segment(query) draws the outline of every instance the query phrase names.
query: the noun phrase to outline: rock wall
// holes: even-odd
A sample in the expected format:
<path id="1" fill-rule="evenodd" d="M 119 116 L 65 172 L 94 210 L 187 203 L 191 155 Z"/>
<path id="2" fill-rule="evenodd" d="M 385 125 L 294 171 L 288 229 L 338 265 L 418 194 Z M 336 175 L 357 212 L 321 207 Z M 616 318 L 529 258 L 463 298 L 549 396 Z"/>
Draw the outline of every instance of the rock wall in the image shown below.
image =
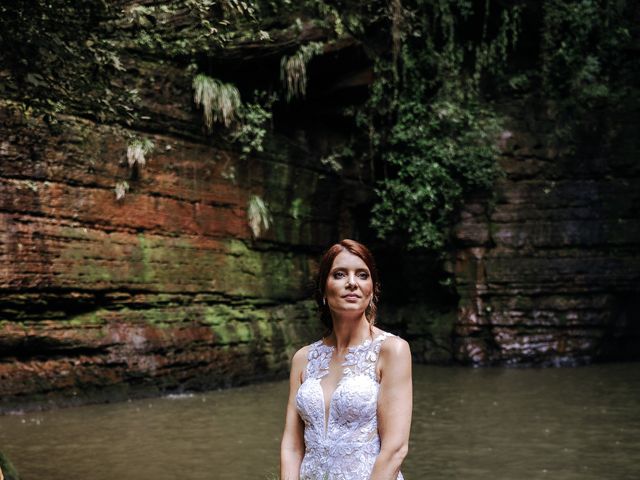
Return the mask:
<path id="1" fill-rule="evenodd" d="M 373 166 L 345 160 L 339 173 L 319 160 L 344 144 L 351 127 L 339 113 L 347 103 L 363 101 L 374 73 L 356 40 L 329 42 L 310 68 L 307 98 L 295 105 L 279 105 L 266 153 L 245 156 L 218 136 L 204 134 L 200 112 L 193 106 L 191 80 L 184 59 L 161 60 L 126 49 L 117 81 L 140 93 L 139 117 L 132 125 L 96 122 L 90 105 L 79 104 L 76 116 L 41 117 L 19 102 L 0 100 L 0 409 L 50 402 L 63 403 L 119 398 L 162 391 L 218 387 L 260 379 L 285 377 L 292 351 L 320 333 L 309 285 L 318 254 L 330 243 L 345 236 L 373 240 L 367 221 L 372 201 Z M 410 340 L 416 361 L 436 363 L 509 364 L 569 364 L 603 358 L 637 358 L 640 255 L 640 181 L 636 143 L 620 145 L 613 155 L 592 151 L 575 157 L 554 147 L 551 121 L 510 108 L 511 123 L 500 161 L 506 175 L 496 187 L 496 198 L 476 198 L 465 204 L 453 233 L 451 259 L 444 272 L 437 256 L 398 253 L 388 245 L 372 242 L 384 279 L 380 322 Z M 278 83 L 280 58 L 310 40 L 326 40 L 326 34 L 309 23 L 299 31 L 288 29 L 267 44 L 242 43 L 211 58 L 199 51 L 200 63 L 227 73 L 245 91 Z M 253 194 L 264 198 L 274 219 L 266 232 L 254 239 L 248 223 L 248 201 Z M 156 145 L 145 167 L 128 167 L 126 153 L 130 137 L 146 136 Z M 117 201 L 113 185 L 125 177 L 132 188 Z M 622 122 L 632 138 L 638 123 Z"/>
<path id="2" fill-rule="evenodd" d="M 454 233 L 457 246 L 452 264 L 460 299 L 454 337 L 455 359 L 476 364 L 572 364 L 601 359 L 630 359 L 639 357 L 640 321 L 638 317 L 640 267 L 640 166 L 637 161 L 639 149 L 633 133 L 639 127 L 635 118 L 621 119 L 618 134 L 620 143 L 606 150 L 600 145 L 582 145 L 572 152 L 566 151 L 571 145 L 556 146 L 553 121 L 522 106 L 511 105 L 508 110 L 511 120 L 510 132 L 506 132 L 501 165 L 505 174 L 497 187 L 495 199 L 479 199 L 466 205 Z"/>
<path id="3" fill-rule="evenodd" d="M 302 115 L 299 106 L 283 106 L 271 129 L 265 153 L 247 154 L 231 143 L 220 126 L 210 135 L 203 127 L 202 113 L 193 105 L 193 68 L 196 61 L 231 76 L 244 95 L 259 87 L 268 90 L 279 87 L 280 57 L 294 52 L 301 43 L 326 39 L 326 33 L 309 22 L 298 29 L 273 27 L 269 41 L 251 42 L 242 36 L 227 49 L 195 50 L 191 58 L 165 57 L 125 43 L 118 47 L 118 71 L 112 88 L 137 92 L 136 119 L 118 118 L 98 121 L 95 107 L 86 98 L 74 98 L 72 114 L 42 115 L 18 101 L 0 98 L 0 409 L 35 405 L 107 400 L 167 391 L 227 386 L 259 379 L 285 378 L 294 349 L 318 336 L 321 328 L 310 296 L 313 267 L 324 247 L 342 237 L 358 237 L 362 221 L 357 210 L 372 197 L 367 166 L 346 163 L 340 173 L 318 161 L 345 137 L 340 124 L 336 126 L 325 93 L 307 94 Z M 351 69 L 363 66 L 351 60 L 352 41 L 326 47 L 331 62 L 344 51 L 344 72 L 318 87 L 339 96 L 365 81 L 351 78 Z M 256 239 L 249 226 L 248 205 L 254 194 L 266 201 L 271 220 Z M 132 137 L 149 139 L 156 145 L 144 166 L 127 164 L 127 149 Z M 123 179 L 131 186 L 124 198 L 117 200 L 113 187 Z M 132 30 L 130 21 L 117 27 Z M 2 78 L 12 77 L 0 68 Z M 178 15 L 180 21 L 195 21 Z"/>
<path id="4" fill-rule="evenodd" d="M 309 302 L 309 279 L 317 253 L 340 234 L 337 227 L 347 189 L 337 189 L 332 173 L 300 158 L 289 161 L 242 159 L 232 152 L 174 136 L 151 134 L 157 151 L 131 183 L 133 188 L 121 201 L 115 198 L 114 181 L 125 160 L 126 140 L 120 127 L 101 126 L 79 118 L 65 118 L 54 132 L 42 119 L 29 117 L 15 105 L 5 101 L 0 111 L 2 133 L 0 178 L 0 399 L 19 403 L 21 399 L 45 401 L 50 394 L 70 400 L 79 395 L 127 395 L 148 390 L 209 387 L 285 375 L 292 349 L 318 333 L 314 306 Z M 247 220 L 247 205 L 250 194 L 261 194 L 270 205 L 274 225 L 258 240 L 253 238 Z"/>
<path id="5" fill-rule="evenodd" d="M 132 190 L 118 202 L 112 188 L 126 161 L 126 138 L 121 127 L 100 125 L 78 117 L 68 117 L 55 128 L 6 101 L 0 113 L 4 141 L 0 145 L 0 289 L 0 394 L 4 408 L 45 402 L 68 403 L 110 399 L 173 390 L 206 388 L 285 376 L 293 349 L 318 335 L 319 329 L 308 286 L 318 253 L 335 238 L 361 234 L 362 210 L 370 200 L 370 191 L 357 169 L 339 176 L 303 155 L 244 157 L 204 140 L 199 142 L 182 135 L 150 134 L 157 147 L 148 164 L 131 180 Z M 380 316 L 383 324 L 410 340 L 416 361 L 435 363 L 512 364 L 572 364 L 594 360 L 638 358 L 635 345 L 640 336 L 637 315 L 640 263 L 639 176 L 632 146 L 608 156 L 587 155 L 581 164 L 555 147 L 545 120 L 526 121 L 513 114 L 500 162 L 505 173 L 493 199 L 479 198 L 466 204 L 453 234 L 452 287 L 442 286 L 436 258 L 402 255 L 380 244 L 376 251 L 383 274 L 385 299 Z M 260 194 L 268 201 L 275 221 L 261 239 L 253 239 L 247 220 L 247 202 L 251 194 Z"/>

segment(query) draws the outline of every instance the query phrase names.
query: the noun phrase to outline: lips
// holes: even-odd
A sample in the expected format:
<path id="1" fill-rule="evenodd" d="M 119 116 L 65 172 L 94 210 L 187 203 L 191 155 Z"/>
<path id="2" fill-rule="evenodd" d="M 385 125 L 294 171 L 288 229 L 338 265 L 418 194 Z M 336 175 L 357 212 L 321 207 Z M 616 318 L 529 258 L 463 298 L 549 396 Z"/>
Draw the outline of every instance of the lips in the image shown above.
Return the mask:
<path id="1" fill-rule="evenodd" d="M 361 297 L 359 295 L 355 294 L 349 294 L 342 296 L 342 298 L 349 299 L 360 299 Z"/>

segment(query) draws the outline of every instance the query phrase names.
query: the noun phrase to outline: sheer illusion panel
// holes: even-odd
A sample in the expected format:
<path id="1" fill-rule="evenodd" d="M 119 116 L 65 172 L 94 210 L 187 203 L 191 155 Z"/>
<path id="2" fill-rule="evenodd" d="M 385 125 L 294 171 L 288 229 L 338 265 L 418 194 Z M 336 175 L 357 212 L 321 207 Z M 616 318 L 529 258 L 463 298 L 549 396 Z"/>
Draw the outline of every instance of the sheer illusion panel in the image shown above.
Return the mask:
<path id="1" fill-rule="evenodd" d="M 304 422 L 305 455 L 301 467 L 301 480 L 363 480 L 368 479 L 380 449 L 380 441 L 377 428 L 377 400 L 379 388 L 379 380 L 376 375 L 376 366 L 382 342 L 392 334 L 384 332 L 373 339 L 368 339 L 359 346 L 350 348 L 342 365 L 342 374 L 330 396 L 323 391 L 322 379 L 328 375 L 335 348 L 320 341 L 314 343 L 309 350 L 307 366 L 296 399 L 298 412 Z M 397 479 L 403 479 L 401 473 Z"/>

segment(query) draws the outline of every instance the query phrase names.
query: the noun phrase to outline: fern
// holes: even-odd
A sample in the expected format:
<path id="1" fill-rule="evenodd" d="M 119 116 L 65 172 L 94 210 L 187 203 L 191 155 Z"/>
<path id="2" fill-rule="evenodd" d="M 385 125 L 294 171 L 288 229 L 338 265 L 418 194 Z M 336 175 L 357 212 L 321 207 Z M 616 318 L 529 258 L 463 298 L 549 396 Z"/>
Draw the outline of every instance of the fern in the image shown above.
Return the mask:
<path id="1" fill-rule="evenodd" d="M 203 108 L 204 122 L 207 129 L 211 131 L 215 122 L 222 123 L 225 127 L 229 127 L 236 117 L 241 104 L 240 94 L 237 88 L 233 84 L 224 83 L 217 79 L 209 77 L 203 74 L 199 74 L 193 79 L 194 98 L 194 102 Z"/>
<path id="2" fill-rule="evenodd" d="M 285 88 L 286 100 L 289 101 L 295 97 L 302 97 L 306 95 L 307 79 L 307 74 L 306 67 L 311 58 L 323 51 L 323 44 L 319 42 L 312 42 L 303 46 L 295 53 L 291 57 L 284 56 L 281 60 L 281 79 Z"/>
<path id="3" fill-rule="evenodd" d="M 148 139 L 134 139 L 128 144 L 127 151 L 127 158 L 129 166 L 132 167 L 136 164 L 143 166 L 146 164 L 146 159 L 145 155 L 147 155 L 151 153 L 155 147 L 154 143 Z"/>
<path id="4" fill-rule="evenodd" d="M 268 229 L 273 222 L 273 219 L 268 209 L 268 206 L 260 196 L 254 195 L 249 198 L 247 214 L 249 225 L 252 231 L 254 238 L 257 238 Z"/>
<path id="5" fill-rule="evenodd" d="M 129 190 L 129 186 L 128 182 L 124 181 L 120 181 L 115 184 L 115 189 L 116 200 L 121 200 L 125 196 L 127 191 Z"/>

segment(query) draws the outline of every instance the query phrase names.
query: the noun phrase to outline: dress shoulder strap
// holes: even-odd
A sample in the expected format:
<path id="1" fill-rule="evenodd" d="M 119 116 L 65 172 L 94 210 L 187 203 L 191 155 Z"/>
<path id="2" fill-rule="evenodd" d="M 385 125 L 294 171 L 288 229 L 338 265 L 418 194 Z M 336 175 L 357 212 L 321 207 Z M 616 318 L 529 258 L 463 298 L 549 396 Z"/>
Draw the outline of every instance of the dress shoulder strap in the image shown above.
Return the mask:
<path id="1" fill-rule="evenodd" d="M 328 374 L 329 363 L 331 359 L 332 348 L 324 344 L 322 340 L 319 340 L 310 345 L 307 357 L 308 362 L 307 363 L 303 377 L 303 381 L 309 378 L 320 378 Z"/>
<path id="2" fill-rule="evenodd" d="M 382 343 L 387 338 L 394 335 L 387 332 L 382 332 L 372 339 L 367 341 L 347 354 L 345 363 L 343 364 L 346 368 L 344 374 L 366 375 L 377 381 L 376 368 L 378 358 Z"/>
<path id="3" fill-rule="evenodd" d="M 371 348 L 371 353 L 368 357 L 370 365 L 369 375 L 374 379 L 378 381 L 376 370 L 377 365 L 380 351 L 382 344 L 387 338 L 394 337 L 395 335 L 391 333 L 387 332 L 382 332 L 373 340 Z"/>

